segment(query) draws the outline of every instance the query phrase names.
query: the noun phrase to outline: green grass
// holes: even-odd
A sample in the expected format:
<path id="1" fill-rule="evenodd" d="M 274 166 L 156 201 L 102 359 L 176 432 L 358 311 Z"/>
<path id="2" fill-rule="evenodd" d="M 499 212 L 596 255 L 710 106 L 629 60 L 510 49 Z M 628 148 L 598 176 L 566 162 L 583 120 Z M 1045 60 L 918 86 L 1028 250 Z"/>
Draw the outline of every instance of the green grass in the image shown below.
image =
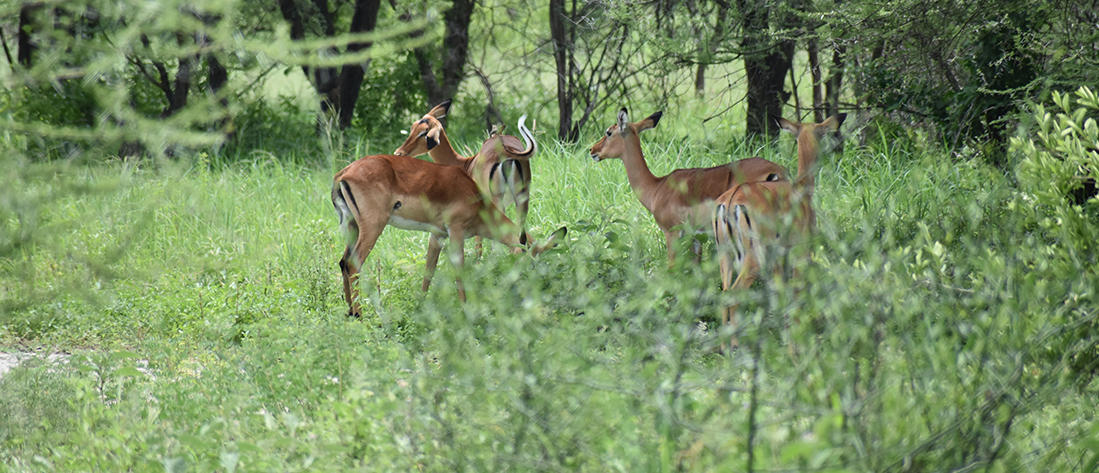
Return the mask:
<path id="1" fill-rule="evenodd" d="M 723 301 L 714 263 L 666 269 L 662 234 L 629 190 L 621 162 L 591 162 L 586 145 L 557 144 L 542 134 L 536 159 L 530 228 L 537 237 L 568 224 L 569 242 L 537 258 L 510 255 L 494 243 L 464 270 L 469 303 L 457 302 L 453 269 L 444 261 L 427 295 L 419 291 L 427 235 L 388 228 L 365 264 L 367 303 L 362 320 L 347 320 L 337 265 L 343 246 L 328 196 L 333 173 L 372 145 L 348 138 L 274 159 L 262 152 L 232 164 L 203 155 L 171 162 L 112 163 L 59 169 L 31 164 L 17 187 L 51 196 L 32 221 L 5 216 L 8 229 L 36 228 L 40 243 L 7 256 L 0 276 L 8 302 L 0 333 L 7 346 L 76 353 L 70 365 L 19 367 L 0 380 L 0 418 L 0 465 L 13 471 L 284 471 L 407 470 L 728 471 L 745 469 L 749 434 L 754 435 L 754 469 L 842 471 L 945 470 L 992 460 L 993 471 L 1087 471 L 1098 435 L 1090 373 L 1075 367 L 1094 320 L 1094 268 L 1077 270 L 1049 236 L 1016 214 L 1017 194 L 997 171 L 933 152 L 874 145 L 823 158 L 816 203 L 821 227 L 804 288 L 761 283 L 746 297 L 744 347 L 730 357 L 713 352 L 724 333 L 712 325 Z M 716 138 L 687 137 L 689 126 L 671 119 L 642 139 L 655 174 L 760 154 L 793 168 L 792 139 L 758 150 Z M 67 195 L 42 191 L 74 185 L 84 190 Z M 479 137 L 458 136 L 456 142 L 472 145 Z"/>

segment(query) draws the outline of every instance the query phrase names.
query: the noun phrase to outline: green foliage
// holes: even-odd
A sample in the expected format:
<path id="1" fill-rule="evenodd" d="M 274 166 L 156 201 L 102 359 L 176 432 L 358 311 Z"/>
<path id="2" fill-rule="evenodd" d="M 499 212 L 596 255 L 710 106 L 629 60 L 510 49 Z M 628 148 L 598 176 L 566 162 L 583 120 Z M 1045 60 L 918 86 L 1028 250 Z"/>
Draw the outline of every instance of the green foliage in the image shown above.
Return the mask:
<path id="1" fill-rule="evenodd" d="M 0 336 L 4 349 L 72 353 L 66 361 L 32 360 L 0 377 L 0 468 L 14 471 L 349 471 L 374 470 L 786 471 L 1089 471 L 1098 463 L 1099 427 L 1094 409 L 1097 344 L 1096 199 L 1075 203 L 1065 198 L 1096 172 L 1096 97 L 1090 90 L 1051 95 L 1055 110 L 1036 106 L 1034 132 L 1012 142 L 1021 159 L 1014 184 L 971 148 L 936 150 L 918 130 L 886 121 L 864 146 L 823 157 L 815 201 L 819 220 L 812 261 L 792 282 L 767 278 L 743 294 L 723 294 L 708 245 L 701 263 L 665 267 L 663 238 L 628 186 L 619 162 L 591 163 L 585 144 L 563 144 L 539 135 L 529 229 L 536 239 L 568 224 L 569 241 L 538 257 L 511 254 L 492 242 L 460 272 L 444 260 L 428 293 L 420 293 L 426 235 L 389 228 L 363 267 L 363 320 L 348 320 L 336 262 L 344 246 L 328 201 L 332 173 L 359 155 L 393 149 L 416 98 L 412 62 L 397 55 L 372 61 L 374 78 L 359 102 L 378 118 L 366 139 L 319 124 L 310 108 L 284 94 L 277 102 L 234 84 L 234 143 L 165 160 L 118 161 L 94 155 L 90 163 L 35 163 L 31 143 L 53 150 L 65 141 L 113 142 L 139 138 L 151 148 L 177 142 L 204 149 L 217 138 L 217 100 L 208 97 L 172 120 L 150 119 L 158 89 L 134 88 L 134 63 L 110 63 L 99 79 L 81 82 L 110 117 L 90 131 L 67 127 L 68 109 L 26 108 L 51 123 L 30 125 L 21 117 L 4 136 L 0 188 Z M 654 174 L 759 155 L 793 167 L 792 139 L 758 148 L 732 139 L 728 126 L 698 125 L 717 105 L 694 104 L 666 114 L 660 128 L 646 134 L 643 146 Z M 243 36 L 240 49 L 219 42 L 219 58 L 239 57 L 242 70 L 270 60 L 284 67 L 314 60 L 309 54 L 340 40 L 311 40 L 291 46 L 278 31 L 265 43 Z M 131 54 L 177 67 L 184 56 L 170 34 L 158 34 L 148 47 L 131 40 Z M 171 4 L 151 3 L 149 20 L 130 32 L 165 33 L 165 26 L 196 25 Z M 719 309 L 735 300 L 741 304 L 740 350 L 717 354 L 730 329 L 716 324 Z M 475 144 L 483 135 L 477 114 L 462 111 L 449 131 L 456 142 Z M 226 25 L 263 25 L 263 20 L 202 4 L 226 16 L 208 31 L 225 41 Z M 542 88 L 500 109 L 509 114 L 551 99 Z M 464 305 L 455 298 L 454 278 L 461 275 L 470 297 Z M 127 56 L 93 41 L 88 48 L 117 60 Z M 5 94 L 5 113 L 16 113 L 12 101 L 31 87 Z M 993 24 L 980 26 L 992 39 L 1008 37 Z M 382 103 L 391 92 L 402 92 L 405 102 Z"/>
<path id="2" fill-rule="evenodd" d="M 1001 168 L 1007 168 L 1006 144 L 1012 123 L 1022 102 L 1041 93 L 1039 78 L 1047 58 L 1040 43 L 1039 25 L 1048 25 L 1054 21 L 1045 5 L 1006 0 L 980 6 L 931 2 L 898 2 L 897 9 L 928 8 L 928 3 L 937 4 L 928 14 L 910 23 L 892 17 L 880 19 L 882 29 L 863 32 L 862 36 L 878 46 L 873 59 L 860 69 L 868 102 L 888 112 L 901 112 L 909 123 L 925 122 L 934 126 L 933 130 L 953 148 L 969 145 L 980 149 L 984 157 Z M 971 27 L 965 24 L 975 7 L 987 21 Z"/>
<path id="3" fill-rule="evenodd" d="M 1049 111 L 1043 104 L 1036 104 L 1033 115 L 1035 131 L 1035 137 L 1016 138 L 1012 140 L 1013 150 L 1021 153 L 1023 158 L 1019 165 L 1019 180 L 1027 192 L 1033 195 L 1034 202 L 1048 209 L 1064 210 L 1071 207 L 1066 199 L 1072 192 L 1083 187 L 1087 178 L 1099 175 L 1099 127 L 1095 118 L 1099 113 L 1099 100 L 1092 89 L 1082 86 L 1073 94 L 1054 92 L 1052 96 L 1053 110 Z M 1097 202 L 1093 199 L 1088 199 L 1084 207 L 1092 209 Z M 1057 215 L 1063 218 L 1069 215 Z"/>
<path id="4" fill-rule="evenodd" d="M 1036 105 L 1033 116 L 1035 129 L 1033 134 L 1012 139 L 1012 149 L 1022 155 L 1017 174 L 1022 190 L 1013 207 L 1025 217 L 1028 227 L 1041 242 L 1038 250 L 1051 253 L 1039 259 L 1046 265 L 1034 268 L 1038 274 L 1055 280 L 1065 278 L 1069 281 L 1090 280 L 1097 276 L 1099 229 L 1099 201 L 1094 194 L 1094 176 L 1099 175 L 1099 127 L 1096 122 L 1099 100 L 1090 88 L 1082 87 L 1073 94 L 1054 93 L 1052 97 L 1054 108 L 1048 112 L 1044 105 Z M 1048 357 L 1068 360 L 1080 384 L 1086 386 L 1099 372 L 1099 351 L 1095 342 L 1099 337 L 1099 322 L 1091 290 L 1086 284 L 1065 282 L 1071 286 L 1072 297 L 1060 303 L 1057 312 L 1069 329 L 1049 346 Z M 1090 182 L 1092 191 L 1084 192 L 1085 186 Z"/>
<path id="5" fill-rule="evenodd" d="M 55 433 L 69 429 L 76 419 L 70 409 L 69 402 L 75 394 L 73 387 L 66 381 L 70 375 L 51 368 L 52 361 L 29 359 L 21 366 L 5 374 L 0 381 L 0 410 L 6 414 L 0 420 L 0 443 L 9 448 L 27 448 L 31 450 L 58 440 Z"/>
<path id="6" fill-rule="evenodd" d="M 1090 458 L 1096 423 L 1087 357 L 1095 343 L 1094 270 L 1081 270 L 1081 254 L 1033 219 L 1053 203 L 1025 208 L 1000 173 L 973 160 L 961 163 L 932 152 L 856 149 L 824 158 L 816 199 L 821 222 L 812 263 L 794 283 L 767 280 L 745 294 L 721 294 L 713 262 L 666 268 L 660 233 L 627 187 L 620 163 L 591 163 L 581 146 L 547 143 L 537 157 L 530 229 L 536 238 L 564 223 L 571 229 L 567 243 L 536 258 L 510 254 L 491 242 L 463 271 L 469 302 L 456 301 L 452 267 L 444 261 L 427 295 L 418 292 L 426 240 L 422 234 L 388 229 L 364 267 L 364 320 L 347 320 L 335 261 L 343 247 L 326 200 L 331 171 L 261 160 L 214 166 L 200 160 L 128 168 L 125 187 L 42 208 L 43 219 L 83 221 L 63 235 L 81 253 L 132 231 L 140 234 L 110 267 L 119 278 L 88 290 L 101 302 L 71 296 L 21 306 L 3 326 L 4 338 L 45 346 L 88 347 L 66 364 L 45 363 L 17 369 L 4 377 L 1 402 L 20 413 L 1 424 L 0 461 L 12 470 L 158 469 L 200 471 L 244 469 L 337 471 L 362 469 L 493 470 L 511 469 L 728 471 L 746 468 L 749 437 L 753 438 L 753 468 L 840 471 L 944 470 L 976 465 L 1003 471 L 1068 470 Z M 654 172 L 718 162 L 749 152 L 738 148 L 717 150 L 678 138 L 684 131 L 672 118 L 644 142 Z M 714 352 L 729 331 L 714 324 L 719 308 L 735 298 L 742 303 L 741 350 L 726 356 Z M 54 306 L 67 315 L 33 332 L 18 331 L 18 321 Z M 91 183 L 119 179 L 116 166 L 85 170 Z M 51 261 L 65 251 L 43 246 L 34 261 Z M 144 202 L 156 203 L 147 218 L 130 219 Z M 793 157 L 766 149 L 760 154 L 791 165 Z M 61 276 L 40 275 L 44 287 Z"/>
<path id="7" fill-rule="evenodd" d="M 358 64 L 399 52 L 422 43 L 424 39 L 408 38 L 408 33 L 421 25 L 421 20 L 363 35 L 291 41 L 281 19 L 235 2 L 175 0 L 149 2 L 84 0 L 56 8 L 14 1 L 0 5 L 5 18 L 17 18 L 35 48 L 26 61 L 10 65 L 12 73 L 2 76 L 6 91 L 3 109 L 9 130 L 29 136 L 33 158 L 70 158 L 83 152 L 93 156 L 142 154 L 171 155 L 196 149 L 210 152 L 241 131 L 260 134 L 281 131 L 281 120 L 260 123 L 265 128 L 237 130 L 232 118 L 244 109 L 247 121 L 263 114 L 253 102 L 264 97 L 253 90 L 273 68 L 312 65 Z M 326 51 L 364 40 L 374 42 L 370 49 L 339 58 L 338 63 L 320 57 Z"/>
<path id="8" fill-rule="evenodd" d="M 0 179 L 0 322 L 21 336 L 35 337 L 58 329 L 66 317 L 61 300 L 96 299 L 95 292 L 87 289 L 112 280 L 115 274 L 110 266 L 128 246 L 132 233 L 119 233 L 110 241 L 102 240 L 74 246 L 63 237 L 67 232 L 79 231 L 80 221 L 56 212 L 57 208 L 75 200 L 107 196 L 116 191 L 123 180 L 117 175 L 95 180 L 71 165 L 31 163 L 20 154 L 10 149 L 0 155 L 0 165 L 9 170 Z"/>
<path id="9" fill-rule="evenodd" d="M 294 98 L 281 94 L 277 100 L 249 100 L 234 118 L 233 122 L 235 129 L 234 138 L 214 154 L 215 165 L 227 165 L 232 163 L 271 159 L 290 164 L 319 164 L 327 162 L 322 142 L 318 138 L 319 125 L 315 116 Z"/>
<path id="10" fill-rule="evenodd" d="M 395 130 L 407 130 L 411 122 L 419 117 L 428 110 L 423 108 L 427 100 L 420 83 L 420 73 L 415 59 L 411 53 L 405 53 L 401 55 L 372 61 L 356 106 L 354 126 L 371 136 L 373 141 L 382 146 L 392 145 L 382 149 L 394 150 L 403 142 L 404 136 L 396 134 Z"/>

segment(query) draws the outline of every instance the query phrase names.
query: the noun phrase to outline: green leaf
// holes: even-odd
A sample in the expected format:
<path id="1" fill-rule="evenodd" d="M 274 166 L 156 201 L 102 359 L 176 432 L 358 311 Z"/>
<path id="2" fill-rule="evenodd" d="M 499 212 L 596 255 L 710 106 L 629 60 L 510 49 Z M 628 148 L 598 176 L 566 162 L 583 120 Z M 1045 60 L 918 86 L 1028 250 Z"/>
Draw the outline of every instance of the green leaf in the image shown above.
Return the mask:
<path id="1" fill-rule="evenodd" d="M 111 375 L 118 376 L 132 376 L 136 377 L 140 376 L 144 376 L 146 374 L 131 366 L 124 366 L 113 371 Z"/>
<path id="2" fill-rule="evenodd" d="M 189 446 L 197 452 L 202 452 L 211 448 L 213 448 L 214 444 L 199 437 L 189 434 L 181 434 L 178 439 L 182 445 Z"/>
<path id="3" fill-rule="evenodd" d="M 115 351 L 110 354 L 109 360 L 113 362 L 120 360 L 141 358 L 138 354 L 128 351 Z"/>
<path id="4" fill-rule="evenodd" d="M 221 465 L 228 473 L 234 473 L 239 461 L 240 453 L 238 452 L 221 452 L 219 456 Z"/>

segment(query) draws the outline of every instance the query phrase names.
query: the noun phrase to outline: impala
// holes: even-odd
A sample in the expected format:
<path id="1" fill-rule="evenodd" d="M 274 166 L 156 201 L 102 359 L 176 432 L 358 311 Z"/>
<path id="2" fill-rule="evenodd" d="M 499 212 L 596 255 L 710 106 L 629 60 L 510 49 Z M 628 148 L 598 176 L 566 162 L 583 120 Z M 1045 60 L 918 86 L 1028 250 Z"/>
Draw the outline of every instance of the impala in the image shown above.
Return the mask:
<path id="1" fill-rule="evenodd" d="M 495 128 L 478 153 L 474 156 L 464 157 L 458 154 L 450 143 L 440 120 L 447 115 L 452 102 L 448 100 L 433 108 L 420 120 L 413 124 L 406 140 L 393 154 L 400 156 L 417 156 L 428 154 L 435 163 L 458 167 L 465 171 L 495 206 L 502 210 L 515 203 L 517 215 L 516 221 L 521 229 L 525 229 L 525 222 L 529 207 L 531 176 L 529 159 L 534 155 L 536 148 L 531 131 L 524 126 L 526 115 L 520 118 L 518 126 L 523 142 L 514 137 L 497 133 Z M 476 245 L 480 255 L 480 240 Z"/>
<path id="2" fill-rule="evenodd" d="M 819 124 L 791 122 L 780 118 L 778 122 L 782 130 L 795 134 L 797 142 L 798 171 L 794 181 L 748 182 L 729 190 L 718 198 L 713 220 L 713 229 L 717 243 L 723 291 L 748 289 L 763 269 L 772 264 L 776 274 L 787 265 L 779 264 L 794 247 L 805 241 L 814 230 L 816 221 L 812 201 L 815 185 L 816 163 L 821 152 L 819 139 L 826 133 L 836 131 L 843 122 L 847 114 L 837 114 Z M 732 347 L 737 347 L 737 303 L 723 309 L 723 323 L 731 326 L 734 332 L 731 341 Z M 808 259 L 807 248 L 795 256 L 799 261 Z M 739 271 L 734 282 L 733 250 Z"/>
<path id="3" fill-rule="evenodd" d="M 618 114 L 617 123 L 606 130 L 606 135 L 590 149 L 590 155 L 596 162 L 608 159 L 621 159 L 625 167 L 629 184 L 641 203 L 653 216 L 666 238 L 668 263 L 673 266 L 675 258 L 675 240 L 683 235 L 685 230 L 675 231 L 675 227 L 692 229 L 703 228 L 709 232 L 713 216 L 713 203 L 716 198 L 729 189 L 746 182 L 786 180 L 786 170 L 778 164 L 756 157 L 714 167 L 679 169 L 659 178 L 652 174 L 647 165 L 640 146 L 639 133 L 656 127 L 663 113 L 659 111 L 637 123 L 629 123 L 628 111 L 624 107 Z"/>
<path id="4" fill-rule="evenodd" d="M 343 276 L 344 294 L 352 316 L 362 315 L 355 296 L 357 278 L 364 262 L 386 226 L 430 232 L 422 290 L 427 291 L 435 271 L 443 239 L 451 239 L 451 261 L 460 268 L 464 261 L 464 240 L 471 236 L 485 236 L 499 241 L 513 248 L 513 253 L 520 253 L 528 243 L 526 233 L 521 230 L 496 207 L 487 204 L 472 179 L 457 167 L 441 165 L 405 156 L 377 155 L 360 158 L 335 175 L 332 190 L 332 201 L 340 220 L 340 225 L 347 235 L 347 246 L 339 265 Z M 531 249 L 532 254 L 538 254 L 552 246 L 568 232 L 563 226 L 543 243 Z M 457 285 L 460 300 L 467 300 L 460 278 Z"/>

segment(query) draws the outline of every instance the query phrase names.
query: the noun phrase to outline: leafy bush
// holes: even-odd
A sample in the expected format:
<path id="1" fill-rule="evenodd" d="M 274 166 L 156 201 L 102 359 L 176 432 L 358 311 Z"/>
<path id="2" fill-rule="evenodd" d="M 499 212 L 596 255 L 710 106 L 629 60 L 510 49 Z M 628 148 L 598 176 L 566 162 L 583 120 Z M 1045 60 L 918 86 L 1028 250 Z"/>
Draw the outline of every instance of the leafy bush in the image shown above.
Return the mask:
<path id="1" fill-rule="evenodd" d="M 1032 136 L 1012 138 L 1012 149 L 1022 155 L 1017 174 L 1022 190 L 1013 207 L 1023 215 L 1032 233 L 1028 240 L 1034 244 L 1035 260 L 1045 263 L 1034 268 L 1038 275 L 1051 281 L 1064 281 L 1069 296 L 1055 302 L 1058 322 L 1068 328 L 1055 343 L 1051 343 L 1048 357 L 1068 360 L 1081 386 L 1086 386 L 1099 372 L 1099 322 L 1093 292 L 1087 285 L 1099 275 L 1099 201 L 1094 192 L 1094 178 L 1099 175 L 1099 99 L 1091 88 L 1082 87 L 1073 94 L 1055 92 L 1052 96 L 1055 109 L 1049 112 L 1044 105 L 1036 105 L 1033 115 L 1036 128 Z M 1090 193 L 1082 192 L 1090 181 Z"/>
<path id="2" fill-rule="evenodd" d="M 382 146 L 392 145 L 388 152 L 397 148 L 404 139 L 403 135 L 397 134 L 398 130 L 407 130 L 412 121 L 418 118 L 428 110 L 422 109 L 426 101 L 418 67 L 412 52 L 406 52 L 399 55 L 375 59 L 371 61 L 369 70 L 356 105 L 354 127 L 363 130 L 373 141 Z"/>

